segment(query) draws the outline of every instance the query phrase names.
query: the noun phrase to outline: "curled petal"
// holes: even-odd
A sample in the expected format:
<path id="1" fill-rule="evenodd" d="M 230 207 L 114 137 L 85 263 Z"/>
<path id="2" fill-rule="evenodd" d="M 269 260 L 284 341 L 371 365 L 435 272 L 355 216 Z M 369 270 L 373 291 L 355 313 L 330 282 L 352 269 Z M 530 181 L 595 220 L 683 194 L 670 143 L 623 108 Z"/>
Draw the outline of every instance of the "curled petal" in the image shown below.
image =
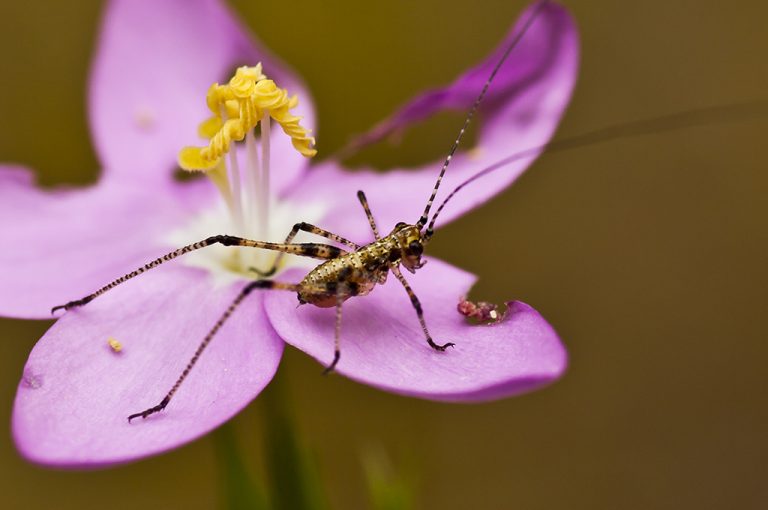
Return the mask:
<path id="1" fill-rule="evenodd" d="M 217 334 L 165 411 L 143 420 L 126 421 L 127 416 L 157 404 L 171 387 L 187 364 L 198 345 L 237 294 L 239 286 L 214 289 L 203 273 L 184 268 L 169 268 L 142 275 L 140 282 L 129 282 L 100 297 L 85 307 L 70 311 L 56 323 L 35 346 L 25 367 L 15 401 L 12 425 L 14 438 L 20 453 L 33 462 L 64 467 L 95 467 L 127 462 L 174 448 L 194 440 L 229 419 L 251 401 L 273 377 L 282 354 L 283 344 L 266 320 L 259 295 L 250 296 Z"/>
<path id="2" fill-rule="evenodd" d="M 511 43 L 518 37 L 522 37 L 513 49 L 510 56 L 496 76 L 484 99 L 490 105 L 507 100 L 513 89 L 528 86 L 527 82 L 536 81 L 553 63 L 549 59 L 556 55 L 556 51 L 564 49 L 558 47 L 562 42 L 557 39 L 575 36 L 573 24 L 563 7 L 551 3 L 540 8 L 541 2 L 536 2 L 520 16 L 518 21 L 495 50 L 479 64 L 462 74 L 449 86 L 426 91 L 408 102 L 387 119 L 381 122 L 369 132 L 359 137 L 353 144 L 361 146 L 376 142 L 395 132 L 445 109 L 464 111 L 470 108 L 493 70 Z M 523 32 L 528 20 L 535 14 L 536 16 L 527 31 Z M 496 115 L 489 106 L 487 114 Z"/>
<path id="3" fill-rule="evenodd" d="M 104 14 L 96 57 L 91 72 L 89 102 L 91 128 L 96 148 L 108 176 L 123 179 L 140 178 L 143 182 L 173 185 L 172 174 L 179 148 L 198 143 L 197 126 L 209 113 L 206 107 L 206 92 L 213 82 L 224 80 L 234 66 L 262 64 L 265 73 L 302 98 L 297 111 L 310 126 L 314 123 L 312 100 L 302 82 L 258 42 L 251 38 L 234 16 L 218 0 L 112 0 Z M 294 181 L 307 162 L 291 148 L 291 141 L 282 136 L 274 136 L 272 155 L 279 172 L 274 175 L 273 182 L 278 192 Z"/>
<path id="4" fill-rule="evenodd" d="M 579 51 L 576 27 L 568 12 L 561 6 L 549 3 L 542 10 L 501 68 L 481 107 L 480 128 L 477 144 L 471 151 L 460 151 L 452 160 L 435 203 L 435 207 L 454 187 L 479 171 L 508 156 L 545 145 L 551 138 L 569 101 L 577 76 Z M 313 170 L 294 194 L 296 199 L 309 200 L 312 196 L 326 194 L 342 197 L 322 226 L 349 235 L 367 230 L 367 222 L 354 197 L 357 190 L 365 190 L 381 228 L 387 229 L 400 221 L 415 223 L 423 211 L 442 164 L 441 159 L 417 169 L 390 171 L 384 174 L 366 170 L 346 173 L 335 162 L 328 162 Z M 495 51 L 479 65 L 469 70 L 449 86 L 417 96 L 363 139 L 366 144 L 392 131 L 446 109 L 468 110 L 500 56 L 530 15 L 530 7 Z M 463 189 L 439 217 L 438 226 L 448 222 L 489 199 L 509 185 L 531 164 L 541 150 L 534 150 L 526 157 L 512 163 Z"/>
<path id="5" fill-rule="evenodd" d="M 344 303 L 341 333 L 341 358 L 335 371 L 355 380 L 387 391 L 434 400 L 453 401 L 476 401 L 500 398 L 522 393 L 550 383 L 562 375 L 567 365 L 567 353 L 553 329 L 535 310 L 522 302 L 514 302 L 505 319 L 494 326 L 470 325 L 455 308 L 474 281 L 474 276 L 432 258 L 429 264 L 410 279 L 410 284 L 421 302 L 430 331 L 437 343 L 454 342 L 456 346 L 439 353 L 427 345 L 414 310 L 403 288 L 395 278 L 365 297 L 351 299 Z M 321 309 L 307 305 L 295 310 L 295 296 L 276 292 L 265 295 L 266 311 L 278 334 L 287 342 L 308 353 L 326 366 L 333 359 L 334 309 Z"/>

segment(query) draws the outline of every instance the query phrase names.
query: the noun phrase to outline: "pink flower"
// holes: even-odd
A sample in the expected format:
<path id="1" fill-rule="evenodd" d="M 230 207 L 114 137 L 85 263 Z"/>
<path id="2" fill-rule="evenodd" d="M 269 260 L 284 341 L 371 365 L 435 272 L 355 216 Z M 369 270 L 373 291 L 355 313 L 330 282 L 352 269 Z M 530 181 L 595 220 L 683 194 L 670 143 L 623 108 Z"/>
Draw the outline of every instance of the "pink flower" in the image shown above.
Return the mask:
<path id="1" fill-rule="evenodd" d="M 27 169 L 0 166 L 0 235 L 7 241 L 0 255 L 0 313 L 8 317 L 48 319 L 50 307 L 90 293 L 111 280 L 180 245 L 180 239 L 198 240 L 220 232 L 220 201 L 207 180 L 179 183 L 172 178 L 178 149 L 195 142 L 197 125 L 205 116 L 204 94 L 211 82 L 224 79 L 234 66 L 262 62 L 269 77 L 299 97 L 303 125 L 315 125 L 310 96 L 300 79 L 247 34 L 230 12 L 215 0 L 113 1 L 106 10 L 90 82 L 89 113 L 95 146 L 104 169 L 99 184 L 87 189 L 46 191 L 37 190 Z M 229 253 L 212 247 L 150 271 L 60 318 L 35 346 L 24 369 L 14 406 L 13 433 L 20 452 L 31 461 L 57 466 L 92 467 L 130 461 L 183 445 L 225 422 L 255 398 L 275 374 L 286 341 L 327 365 L 333 357 L 334 311 L 305 306 L 296 309 L 296 294 L 277 291 L 251 294 L 219 332 L 165 412 L 129 425 L 126 415 L 156 405 L 176 379 L 201 340 L 244 285 L 249 275 L 225 269 L 220 260 Z M 394 278 L 364 298 L 349 299 L 343 308 L 342 357 L 336 371 L 354 380 L 400 394 L 445 401 L 478 401 L 507 397 L 545 385 L 564 373 L 567 354 L 552 328 L 529 306 L 515 301 L 506 319 L 493 327 L 469 326 L 455 307 L 475 281 L 474 276 L 431 257 L 428 265 L 410 278 L 435 340 L 457 344 L 443 354 L 428 347 L 406 294 Z M 577 73 L 578 41 L 573 21 L 562 7 L 547 5 L 498 74 L 485 101 L 477 151 L 456 154 L 438 198 L 487 165 L 520 150 L 548 142 L 568 102 Z M 296 221 L 308 221 L 362 244 L 373 240 L 368 223 L 354 193 L 364 189 L 381 230 L 387 232 L 399 221 L 416 222 L 431 191 L 441 162 L 406 171 L 345 173 L 334 160 L 310 166 L 281 133 L 272 133 L 272 208 L 267 237 L 279 241 Z M 368 141 L 444 109 L 467 110 L 520 23 L 492 55 L 448 86 L 417 97 L 373 131 Z M 513 182 L 534 158 L 513 163 L 458 194 L 440 217 L 443 224 L 480 204 Z M 293 267 L 276 275 L 279 281 L 298 282 L 306 271 Z M 110 337 L 123 345 L 119 354 L 109 346 Z"/>

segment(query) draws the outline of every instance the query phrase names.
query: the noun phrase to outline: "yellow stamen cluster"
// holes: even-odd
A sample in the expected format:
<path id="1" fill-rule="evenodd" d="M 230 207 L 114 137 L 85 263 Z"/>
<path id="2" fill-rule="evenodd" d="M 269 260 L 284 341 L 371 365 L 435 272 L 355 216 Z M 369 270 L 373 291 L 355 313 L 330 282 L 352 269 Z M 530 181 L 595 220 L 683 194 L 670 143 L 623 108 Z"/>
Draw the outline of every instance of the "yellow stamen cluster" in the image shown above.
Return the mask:
<path id="1" fill-rule="evenodd" d="M 179 153 L 179 165 L 186 170 L 209 170 L 216 168 L 221 157 L 229 152 L 232 141 L 242 141 L 248 132 L 253 129 L 267 115 L 279 123 L 286 134 L 291 137 L 293 146 L 304 156 L 312 158 L 317 152 L 314 148 L 314 138 L 309 135 L 309 131 L 299 124 L 301 117 L 292 115 L 289 111 L 299 103 L 296 96 L 289 97 L 287 91 L 278 87 L 262 73 L 262 67 L 260 63 L 254 67 L 240 67 L 227 85 L 212 84 L 207 95 L 207 104 L 213 115 L 199 126 L 199 135 L 211 139 L 207 147 L 186 147 Z"/>

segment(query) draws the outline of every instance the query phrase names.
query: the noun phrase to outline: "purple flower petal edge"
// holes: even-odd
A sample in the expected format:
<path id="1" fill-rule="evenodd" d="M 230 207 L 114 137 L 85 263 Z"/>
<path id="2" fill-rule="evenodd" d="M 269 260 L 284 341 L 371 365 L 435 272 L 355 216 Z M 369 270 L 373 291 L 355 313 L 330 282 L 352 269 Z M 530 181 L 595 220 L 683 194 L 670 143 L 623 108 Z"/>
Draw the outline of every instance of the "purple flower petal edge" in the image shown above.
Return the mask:
<path id="1" fill-rule="evenodd" d="M 13 436 L 20 453 L 31 462 L 61 467 L 92 468 L 127 462 L 175 448 L 202 436 L 229 419 L 255 398 L 272 378 L 278 366 L 284 345 L 267 321 L 259 295 L 251 295 L 218 333 L 164 412 L 129 424 L 126 416 L 157 404 L 177 379 L 204 337 L 240 289 L 240 285 L 214 289 L 205 273 L 185 268 L 165 268 L 143 275 L 140 282 L 129 282 L 96 299 L 86 307 L 68 312 L 37 343 L 26 364 L 16 397 L 12 421 Z M 114 352 L 106 342 L 111 336 L 122 344 L 121 352 Z"/>
<path id="2" fill-rule="evenodd" d="M 415 313 L 402 286 L 394 277 L 367 296 L 350 299 L 344 303 L 341 333 L 341 358 L 336 370 L 343 375 L 386 391 L 433 400 L 450 401 L 482 401 L 516 395 L 553 382 L 563 374 L 567 365 L 567 353 L 553 328 L 531 306 L 514 301 L 505 320 L 495 325 L 471 325 L 455 310 L 461 296 L 466 295 L 475 278 L 470 274 L 431 258 L 429 264 L 408 279 L 421 302 L 430 332 L 437 343 L 454 342 L 455 347 L 439 353 L 427 345 Z M 265 297 L 265 306 L 272 325 L 286 342 L 306 352 L 326 366 L 333 358 L 335 310 L 305 306 L 295 309 L 295 296 L 271 291 Z M 299 279 L 299 272 L 288 273 L 287 281 Z"/>
<path id="3" fill-rule="evenodd" d="M 470 108 L 493 70 L 513 40 L 518 37 L 533 14 L 537 13 L 536 18 L 517 44 L 507 60 L 496 76 L 484 99 L 486 114 L 494 116 L 493 105 L 506 100 L 506 96 L 515 95 L 517 88 L 524 88 L 528 82 L 538 79 L 554 63 L 549 59 L 557 54 L 551 51 L 561 45 L 559 40 L 570 39 L 575 28 L 565 8 L 553 3 L 539 7 L 540 2 L 534 2 L 520 16 L 515 24 L 495 50 L 480 63 L 462 74 L 450 85 L 426 91 L 410 100 L 389 117 L 378 124 L 368 132 L 357 137 L 352 143 L 352 147 L 360 147 L 374 143 L 414 123 L 425 119 L 436 113 L 446 109 L 464 111 Z"/>

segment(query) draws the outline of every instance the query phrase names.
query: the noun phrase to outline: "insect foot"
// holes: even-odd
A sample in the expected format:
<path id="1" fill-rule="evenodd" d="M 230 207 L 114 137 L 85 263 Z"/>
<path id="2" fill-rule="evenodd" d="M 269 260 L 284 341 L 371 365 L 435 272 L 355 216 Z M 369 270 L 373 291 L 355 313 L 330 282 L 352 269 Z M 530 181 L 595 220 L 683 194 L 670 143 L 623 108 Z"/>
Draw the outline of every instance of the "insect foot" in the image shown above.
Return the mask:
<path id="1" fill-rule="evenodd" d="M 455 347 L 455 344 L 451 342 L 446 343 L 441 345 L 440 344 L 436 344 L 431 338 L 427 338 L 428 342 L 430 346 L 434 349 L 438 351 L 443 352 L 449 347 Z"/>
<path id="2" fill-rule="evenodd" d="M 340 358 L 340 353 L 341 352 L 337 351 L 334 354 L 334 358 L 330 365 L 325 368 L 322 373 L 323 376 L 327 375 L 333 372 Z"/>
<path id="3" fill-rule="evenodd" d="M 147 417 L 160 411 L 164 410 L 170 401 L 170 397 L 166 396 L 159 404 L 155 406 L 145 410 L 139 413 L 133 414 L 128 417 L 129 424 L 135 418 L 141 417 L 142 419 L 146 419 Z"/>
<path id="4" fill-rule="evenodd" d="M 85 298 L 80 299 L 71 301 L 63 305 L 54 306 L 51 310 L 51 315 L 53 315 L 59 310 L 63 310 L 67 311 L 71 308 L 82 306 L 90 302 L 93 298 L 92 296 L 88 296 Z"/>

